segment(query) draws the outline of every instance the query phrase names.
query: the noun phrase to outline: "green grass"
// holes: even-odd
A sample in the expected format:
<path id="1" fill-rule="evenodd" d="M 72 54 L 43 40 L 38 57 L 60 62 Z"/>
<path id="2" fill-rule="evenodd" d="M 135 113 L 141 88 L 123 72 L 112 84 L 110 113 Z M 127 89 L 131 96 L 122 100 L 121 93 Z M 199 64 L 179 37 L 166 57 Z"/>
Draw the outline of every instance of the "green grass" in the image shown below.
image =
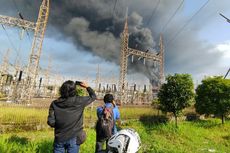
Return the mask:
<path id="1" fill-rule="evenodd" d="M 7 107 L 1 106 L 3 107 L 0 107 L 1 114 L 0 115 L 0 123 L 13 123 L 20 124 L 20 123 L 24 124 L 29 123 L 46 122 L 47 119 L 48 109 L 38 109 L 34 108 L 18 107 Z"/>
<path id="2" fill-rule="evenodd" d="M 215 120 L 208 121 L 190 122 L 183 122 L 179 123 L 179 129 L 175 128 L 174 123 L 166 124 L 161 124 L 153 126 L 144 124 L 139 126 L 143 129 L 138 128 L 138 130 L 141 135 L 143 141 L 143 145 L 142 152 L 165 153 L 205 153 L 211 150 L 215 150 L 215 152 L 222 153 L 226 152 L 226 153 L 230 152 L 230 131 L 229 133 L 230 125 L 229 120 L 225 125 L 221 125 L 220 120 L 217 125 Z M 148 139 L 150 137 L 150 141 L 144 141 Z M 212 126 L 209 126 L 211 122 Z"/>
<path id="3" fill-rule="evenodd" d="M 13 131 L 34 130 L 46 129 L 48 128 L 47 124 L 48 108 L 33 108 L 22 106 L 18 107 L 17 105 L 12 105 L 14 106 L 0 106 L 0 131 L 7 132 Z M 120 111 L 121 111 L 121 115 L 123 120 L 134 119 L 138 119 L 139 117 L 147 114 L 152 115 L 156 114 L 156 111 L 151 108 L 131 108 L 133 109 L 127 108 L 121 108 Z M 90 123 L 94 124 L 97 118 L 96 113 L 96 108 L 91 109 L 89 106 L 88 108 L 86 108 L 84 113 L 85 127 L 89 127 L 93 126 Z M 5 125 L 1 127 L 1 125 Z"/>
<path id="4" fill-rule="evenodd" d="M 23 132 L 19 133 L 3 134 L 0 137 L 0 152 L 3 153 L 52 153 L 52 149 L 53 139 L 52 141 L 53 132 L 51 131 L 41 131 L 39 132 Z"/>
<path id="5" fill-rule="evenodd" d="M 206 153 L 215 150 L 215 153 L 230 153 L 230 121 L 226 121 L 226 125 L 221 125 L 221 120 L 212 119 L 207 121 L 187 122 L 179 122 L 179 129 L 175 128 L 174 123 L 163 124 L 159 123 L 150 123 L 143 121 L 128 122 L 122 127 L 124 128 L 128 127 L 136 129 L 140 135 L 142 143 L 139 153 Z M 48 153 L 52 152 L 53 134 L 53 130 L 46 130 L 44 131 L 29 132 L 25 132 L 2 134 L 0 137 L 0 152 L 7 153 Z M 81 146 L 80 151 L 82 153 L 94 153 L 95 137 L 95 133 L 94 129 L 86 129 L 87 135 L 87 141 Z"/>
<path id="6" fill-rule="evenodd" d="M 129 108 L 121 107 L 120 111 L 123 122 L 123 128 L 127 128 L 127 127 L 136 129 L 140 135 L 142 143 L 139 153 L 206 153 L 215 150 L 215 153 L 230 153 L 230 122 L 228 119 L 225 124 L 221 125 L 221 119 L 212 119 L 193 122 L 180 121 L 178 126 L 180 127 L 175 129 L 174 122 L 168 122 L 167 118 L 160 116 L 156 116 L 158 112 L 149 107 L 150 108 Z M 53 130 L 49 128 L 46 123 L 48 112 L 48 108 L 36 108 L 0 106 L 0 134 L 0 153 L 52 153 L 53 135 Z M 93 153 L 95 144 L 95 132 L 93 128 L 86 128 L 87 134 L 87 141 L 81 146 L 80 153 Z M 96 117 L 95 107 L 91 111 L 90 107 L 85 110 L 85 127 L 88 127 L 90 119 L 95 123 Z M 10 127 L 7 127 L 9 123 Z"/>

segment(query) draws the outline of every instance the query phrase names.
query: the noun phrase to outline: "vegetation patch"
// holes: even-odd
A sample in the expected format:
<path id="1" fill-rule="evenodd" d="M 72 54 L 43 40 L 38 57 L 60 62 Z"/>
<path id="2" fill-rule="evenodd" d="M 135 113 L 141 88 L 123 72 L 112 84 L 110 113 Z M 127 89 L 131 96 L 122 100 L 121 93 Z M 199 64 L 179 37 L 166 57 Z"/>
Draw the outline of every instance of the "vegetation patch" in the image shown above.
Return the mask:
<path id="1" fill-rule="evenodd" d="M 142 142 L 141 147 L 139 153 L 205 153 L 213 151 L 216 153 L 230 152 L 230 135 L 229 131 L 230 127 L 230 121 L 226 121 L 226 122 L 223 126 L 220 120 L 212 119 L 207 120 L 209 121 L 204 121 L 188 122 L 186 121 L 180 122 L 178 128 L 175 127 L 174 123 L 160 123 L 156 124 L 154 123 L 146 125 L 139 121 L 132 121 L 121 127 L 124 128 L 133 128 L 139 133 Z M 0 138 L 0 152 L 9 153 L 29 153 L 52 153 L 53 137 L 53 130 L 44 130 L 46 131 L 25 132 L 2 134 Z M 95 144 L 95 130 L 92 128 L 87 128 L 86 131 L 87 135 L 87 139 L 85 143 L 81 145 L 80 152 L 90 153 L 94 152 Z M 210 128 L 210 124 L 216 125 L 211 127 Z"/>

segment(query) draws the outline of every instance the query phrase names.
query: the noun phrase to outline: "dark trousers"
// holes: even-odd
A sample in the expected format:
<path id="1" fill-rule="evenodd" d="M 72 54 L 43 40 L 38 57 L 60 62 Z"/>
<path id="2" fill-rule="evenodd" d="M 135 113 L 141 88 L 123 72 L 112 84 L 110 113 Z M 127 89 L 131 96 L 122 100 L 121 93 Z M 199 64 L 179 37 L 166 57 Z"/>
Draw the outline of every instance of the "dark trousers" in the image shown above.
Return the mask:
<path id="1" fill-rule="evenodd" d="M 67 150 L 67 153 L 78 153 L 79 151 L 80 146 L 76 144 L 76 138 L 73 138 L 67 141 L 61 142 L 54 142 L 54 151 L 52 152 L 57 153 L 65 153 Z"/>
<path id="2" fill-rule="evenodd" d="M 108 144 L 108 139 L 100 139 L 96 138 L 96 144 L 95 149 L 95 153 L 107 153 L 108 151 L 108 147 L 107 142 Z M 105 142 L 106 144 L 106 149 L 103 149 L 103 146 Z"/>

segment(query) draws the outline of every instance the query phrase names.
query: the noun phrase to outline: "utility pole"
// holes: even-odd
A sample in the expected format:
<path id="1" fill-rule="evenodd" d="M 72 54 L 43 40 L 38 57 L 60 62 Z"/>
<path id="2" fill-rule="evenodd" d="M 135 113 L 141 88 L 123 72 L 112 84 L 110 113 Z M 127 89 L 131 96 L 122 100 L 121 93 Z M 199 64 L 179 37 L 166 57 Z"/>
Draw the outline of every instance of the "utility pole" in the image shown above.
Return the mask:
<path id="1" fill-rule="evenodd" d="M 223 15 L 224 14 L 219 13 L 219 15 L 226 19 L 227 22 L 230 23 L 230 19 Z M 227 77 L 230 71 L 230 68 L 229 68 L 225 76 L 224 75 L 224 79 Z"/>
<path id="2" fill-rule="evenodd" d="M 224 14 L 219 13 L 219 15 L 226 19 L 227 22 L 230 23 L 230 19 L 223 15 Z"/>
<path id="3" fill-rule="evenodd" d="M 160 42 L 159 47 L 160 45 L 160 50 L 158 54 L 150 53 L 143 51 L 131 48 L 128 47 L 129 36 L 128 29 L 128 16 L 126 11 L 126 18 L 125 22 L 124 29 L 121 35 L 121 43 L 120 62 L 120 70 L 119 87 L 119 91 L 121 103 L 126 103 L 127 101 L 127 86 L 126 77 L 127 73 L 128 57 L 130 55 L 134 55 L 142 58 L 146 59 L 150 59 L 159 63 L 160 65 L 160 82 L 162 83 L 164 79 L 164 48 L 163 44 L 162 35 L 160 37 Z"/>
<path id="4" fill-rule="evenodd" d="M 227 77 L 230 71 L 230 68 L 229 68 L 225 76 L 224 75 L 224 79 Z"/>
<path id="5" fill-rule="evenodd" d="M 42 47 L 45 32 L 48 20 L 49 12 L 49 4 L 50 4 L 49 0 L 43 0 L 40 9 L 37 21 L 36 23 L 22 19 L 16 18 L 0 15 L 0 24 L 4 24 L 6 25 L 19 27 L 25 29 L 33 30 L 35 32 L 34 35 L 31 51 L 30 58 L 29 56 L 29 61 L 26 72 L 27 76 L 26 80 L 23 86 L 22 99 L 30 103 L 33 96 L 36 90 L 35 91 L 36 85 L 36 80 L 38 73 L 39 64 Z"/>

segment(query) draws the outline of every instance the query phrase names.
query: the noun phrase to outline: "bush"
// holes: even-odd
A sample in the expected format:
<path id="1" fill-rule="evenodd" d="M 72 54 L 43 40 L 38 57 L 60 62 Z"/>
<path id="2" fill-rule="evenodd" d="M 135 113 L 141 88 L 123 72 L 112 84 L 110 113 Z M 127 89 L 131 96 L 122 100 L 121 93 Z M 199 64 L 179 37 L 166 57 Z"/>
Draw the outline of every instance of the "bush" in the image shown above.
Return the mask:
<path id="1" fill-rule="evenodd" d="M 157 116 L 159 115 L 141 115 L 139 120 L 144 124 L 160 124 L 164 123 L 164 124 L 168 122 L 169 120 L 166 116 L 162 115 Z"/>
<path id="2" fill-rule="evenodd" d="M 186 120 L 189 121 L 194 121 L 199 120 L 199 116 L 200 117 L 198 114 L 194 113 L 187 113 L 186 116 Z"/>

